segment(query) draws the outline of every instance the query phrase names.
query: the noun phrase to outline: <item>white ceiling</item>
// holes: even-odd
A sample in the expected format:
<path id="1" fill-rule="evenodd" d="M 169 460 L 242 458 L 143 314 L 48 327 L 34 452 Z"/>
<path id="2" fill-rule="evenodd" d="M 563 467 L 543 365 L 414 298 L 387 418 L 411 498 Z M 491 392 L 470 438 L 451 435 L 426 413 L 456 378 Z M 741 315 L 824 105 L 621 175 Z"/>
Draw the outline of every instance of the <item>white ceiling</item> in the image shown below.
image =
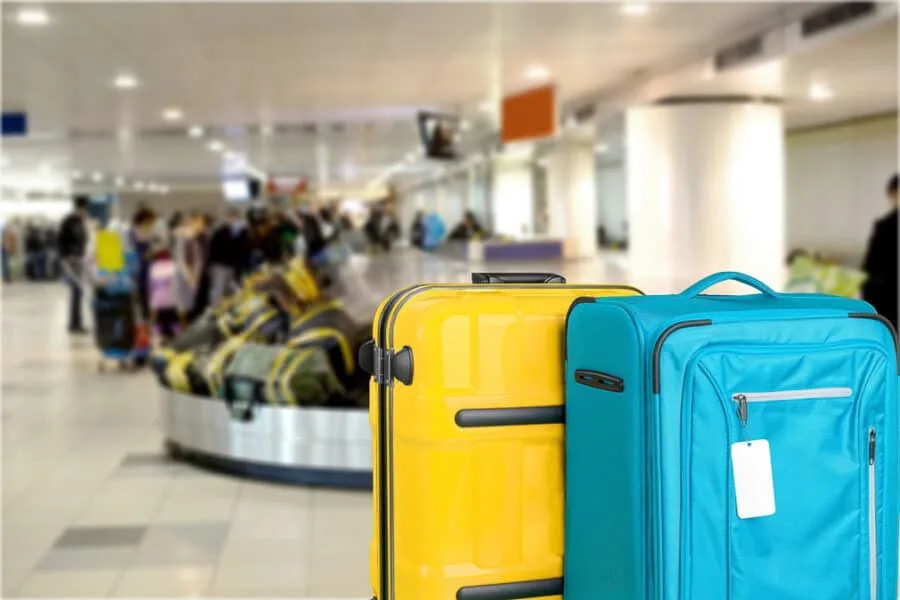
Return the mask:
<path id="1" fill-rule="evenodd" d="M 759 23 L 771 21 L 786 6 L 767 2 L 655 4 L 645 16 L 625 17 L 616 3 L 357 3 L 63 3 L 46 4 L 52 22 L 43 28 L 22 28 L 12 18 L 20 5 L 3 3 L 2 58 L 3 108 L 28 110 L 35 137 L 16 141 L 4 140 L 4 153 L 13 168 L 77 169 L 171 183 L 218 175 L 220 158 L 184 135 L 184 126 L 202 124 L 259 168 L 359 184 L 400 161 L 419 145 L 413 116 L 419 108 L 434 107 L 461 112 L 474 123 L 469 140 L 490 124 L 491 117 L 478 106 L 531 83 L 524 74 L 530 65 L 543 65 L 557 82 L 563 101 L 604 89 L 686 53 L 708 50 Z M 896 107 L 896 24 L 892 34 L 880 31 L 876 52 L 882 66 L 867 63 L 873 52 L 872 42 L 852 56 L 842 48 L 788 61 L 788 90 L 802 94 L 806 74 L 827 67 L 834 78 L 837 102 L 856 94 L 855 111 L 876 93 L 879 107 L 889 95 Z M 112 88 L 113 77 L 125 71 L 138 77 L 142 85 L 128 92 Z M 160 112 L 168 106 L 180 106 L 186 117 L 180 124 L 164 123 Z M 262 137 L 253 126 L 299 124 L 290 131 Z M 303 130 L 303 123 L 320 123 L 318 130 Z M 803 114 L 826 108 L 818 106 L 801 109 Z M 725 77 L 709 85 L 728 87 Z M 891 47 L 893 64 L 883 66 Z M 338 130 L 326 122 L 344 123 Z"/>
<path id="2" fill-rule="evenodd" d="M 898 23 L 896 17 L 870 28 L 862 29 L 845 37 L 838 43 L 822 45 L 803 52 L 750 67 L 719 75 L 712 79 L 695 83 L 690 86 L 690 92 L 696 94 L 745 94 L 750 90 L 759 95 L 768 95 L 783 99 L 788 127 L 795 128 L 827 122 L 836 122 L 847 118 L 896 111 L 898 104 Z M 825 85 L 834 95 L 826 101 L 816 101 L 810 97 L 810 88 L 815 85 Z"/>
<path id="3" fill-rule="evenodd" d="M 221 125 L 272 121 L 303 122 L 312 112 L 380 107 L 471 106 L 527 83 L 522 75 L 535 62 L 549 69 L 566 98 L 608 85 L 633 71 L 653 65 L 686 48 L 710 42 L 726 32 L 773 13 L 779 6 L 771 3 L 663 4 L 639 19 L 620 15 L 618 4 L 352 3 L 120 3 L 70 3 L 50 5 L 52 25 L 38 29 L 7 24 L 3 33 L 4 106 L 26 106 L 33 115 L 35 129 L 147 127 L 161 124 L 161 109 L 174 104 L 183 108 L 191 122 Z M 123 70 L 135 74 L 144 84 L 137 91 L 122 93 L 110 88 L 110 81 Z M 3 12 L 8 18 L 18 6 L 4 3 Z"/>

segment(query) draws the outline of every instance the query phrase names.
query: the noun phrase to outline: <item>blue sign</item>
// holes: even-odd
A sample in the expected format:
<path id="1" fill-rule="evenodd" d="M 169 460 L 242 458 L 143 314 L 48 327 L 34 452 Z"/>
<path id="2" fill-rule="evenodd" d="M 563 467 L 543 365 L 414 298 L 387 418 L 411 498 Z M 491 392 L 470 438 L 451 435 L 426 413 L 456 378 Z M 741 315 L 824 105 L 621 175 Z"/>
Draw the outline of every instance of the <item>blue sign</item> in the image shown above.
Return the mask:
<path id="1" fill-rule="evenodd" d="M 27 135 L 28 129 L 28 123 L 27 114 L 23 112 L 2 112 L 2 136 L 23 136 Z"/>

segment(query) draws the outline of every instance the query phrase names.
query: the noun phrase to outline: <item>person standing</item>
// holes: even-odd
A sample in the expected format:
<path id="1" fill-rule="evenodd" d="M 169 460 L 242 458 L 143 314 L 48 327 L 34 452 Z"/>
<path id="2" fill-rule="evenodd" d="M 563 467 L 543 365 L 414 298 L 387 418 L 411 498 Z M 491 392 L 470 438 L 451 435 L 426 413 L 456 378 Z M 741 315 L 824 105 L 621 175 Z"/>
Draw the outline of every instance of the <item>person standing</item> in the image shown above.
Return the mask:
<path id="1" fill-rule="evenodd" d="M 215 228 L 210 237 L 208 248 L 208 269 L 210 284 L 209 301 L 210 305 L 215 305 L 224 297 L 228 295 L 237 284 L 249 264 L 249 256 L 251 251 L 249 233 L 246 223 L 242 220 L 240 210 L 231 206 L 226 212 L 224 221 Z"/>
<path id="2" fill-rule="evenodd" d="M 411 237 L 410 241 L 412 246 L 419 249 L 424 249 L 425 245 L 426 233 L 425 216 L 423 211 L 417 211 L 412 224 L 410 232 Z"/>
<path id="3" fill-rule="evenodd" d="M 70 298 L 68 332 L 75 334 L 83 334 L 88 332 L 83 323 L 82 314 L 84 261 L 88 240 L 87 218 L 90 199 L 86 196 L 75 196 L 74 201 L 74 211 L 67 216 L 61 223 L 58 240 L 58 249 L 64 278 L 70 288 Z"/>
<path id="4" fill-rule="evenodd" d="M 197 223 L 195 218 L 178 215 L 178 219 L 171 222 L 172 228 L 172 253 L 175 266 L 175 300 L 179 321 L 182 327 L 186 327 L 188 322 L 200 281 L 202 271 L 201 252 L 197 238 Z"/>
<path id="5" fill-rule="evenodd" d="M 15 233 L 11 224 L 7 222 L 2 225 L 2 274 L 4 283 L 10 283 L 12 280 L 12 261 L 16 254 L 18 243 Z"/>
<path id="6" fill-rule="evenodd" d="M 156 215 L 150 208 L 140 207 L 133 218 L 131 232 L 131 244 L 137 258 L 136 287 L 143 318 L 148 319 L 150 315 L 150 305 L 149 300 L 150 296 L 149 275 L 153 255 L 159 243 L 154 234 L 154 230 L 157 219 Z"/>
<path id="7" fill-rule="evenodd" d="M 894 174 L 887 184 L 886 193 L 893 210 L 874 223 L 869 240 L 863 269 L 869 276 L 863 286 L 863 298 L 873 306 L 879 314 L 888 319 L 894 326 L 898 327 L 898 278 L 898 175 Z"/>

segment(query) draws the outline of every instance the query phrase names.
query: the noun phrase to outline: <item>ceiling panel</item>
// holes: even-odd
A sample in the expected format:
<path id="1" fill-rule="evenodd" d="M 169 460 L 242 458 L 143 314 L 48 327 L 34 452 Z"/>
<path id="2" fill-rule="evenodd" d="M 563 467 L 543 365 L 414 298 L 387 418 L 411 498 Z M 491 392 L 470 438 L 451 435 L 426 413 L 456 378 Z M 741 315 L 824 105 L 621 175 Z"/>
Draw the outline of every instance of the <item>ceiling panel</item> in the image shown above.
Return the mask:
<path id="1" fill-rule="evenodd" d="M 417 108 L 431 107 L 462 111 L 470 118 L 486 118 L 476 107 L 486 99 L 533 84 L 524 74 L 530 65 L 543 65 L 553 74 L 564 100 L 614 85 L 637 70 L 659 66 L 677 55 L 694 52 L 778 14 L 787 5 L 762 2 L 728 3 L 659 3 L 643 18 L 626 18 L 613 3 L 208 3 L 140 2 L 98 3 L 65 2 L 46 5 L 53 22 L 46 28 L 25 29 L 10 22 L 17 5 L 3 2 L 3 106 L 27 109 L 38 134 L 62 134 L 73 129 L 109 132 L 101 141 L 33 140 L 5 148 L 15 161 L 52 160 L 84 170 L 98 169 L 134 177 L 217 173 L 218 159 L 199 142 L 182 135 L 162 139 L 145 131 L 174 126 L 163 122 L 160 111 L 175 104 L 186 112 L 182 128 L 195 123 L 214 128 L 263 123 L 289 124 L 321 120 L 384 122 L 387 126 L 352 125 L 345 136 L 325 135 L 334 174 L 346 173 L 348 161 L 359 174 L 395 163 L 419 145 L 413 117 Z M 803 77 L 823 66 L 841 73 L 845 85 L 896 95 L 896 79 L 872 84 L 879 68 L 865 65 L 873 49 L 861 48 L 858 52 L 813 56 L 787 64 L 788 95 L 804 95 Z M 316 139 L 294 134 L 263 139 L 255 135 L 227 136 L 226 142 L 266 167 L 316 173 Z M 142 83 L 135 91 L 114 90 L 110 82 L 120 72 L 135 73 Z M 896 48 L 896 32 L 882 40 L 879 55 Z M 131 144 L 124 144 L 115 132 L 131 131 Z M 854 96 L 858 108 L 868 101 L 865 92 Z"/>

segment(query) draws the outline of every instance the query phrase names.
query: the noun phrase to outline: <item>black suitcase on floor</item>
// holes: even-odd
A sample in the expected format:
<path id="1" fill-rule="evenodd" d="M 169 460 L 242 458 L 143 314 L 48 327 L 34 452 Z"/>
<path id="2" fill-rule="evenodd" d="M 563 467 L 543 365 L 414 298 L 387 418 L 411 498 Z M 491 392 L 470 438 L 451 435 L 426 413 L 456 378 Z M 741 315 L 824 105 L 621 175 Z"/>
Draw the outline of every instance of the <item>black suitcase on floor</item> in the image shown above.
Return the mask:
<path id="1" fill-rule="evenodd" d="M 117 360 L 128 358 L 132 353 L 136 345 L 137 320 L 135 312 L 135 300 L 133 291 L 129 289 L 108 287 L 98 287 L 95 291 L 93 306 L 96 344 L 105 357 Z"/>

